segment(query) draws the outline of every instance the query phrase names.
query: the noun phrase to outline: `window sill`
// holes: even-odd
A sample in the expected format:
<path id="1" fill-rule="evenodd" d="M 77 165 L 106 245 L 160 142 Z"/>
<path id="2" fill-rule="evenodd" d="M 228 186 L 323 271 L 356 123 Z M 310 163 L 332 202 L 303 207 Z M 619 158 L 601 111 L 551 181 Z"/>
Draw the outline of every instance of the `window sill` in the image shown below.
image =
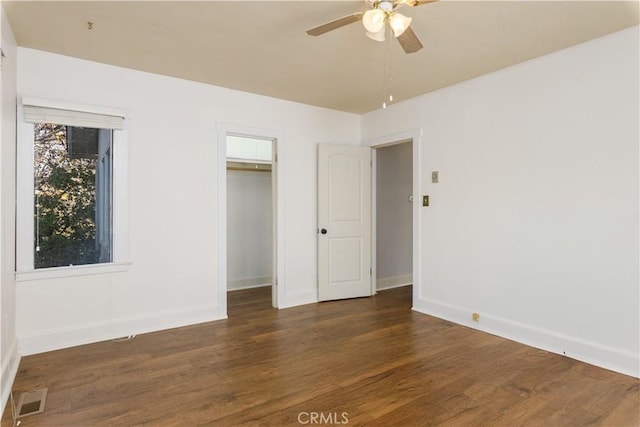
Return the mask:
<path id="1" fill-rule="evenodd" d="M 130 262 L 119 262 L 117 263 L 110 263 L 86 265 L 62 267 L 57 267 L 29 270 L 19 271 L 15 273 L 15 282 L 61 278 L 79 276 L 106 274 L 128 271 Z"/>

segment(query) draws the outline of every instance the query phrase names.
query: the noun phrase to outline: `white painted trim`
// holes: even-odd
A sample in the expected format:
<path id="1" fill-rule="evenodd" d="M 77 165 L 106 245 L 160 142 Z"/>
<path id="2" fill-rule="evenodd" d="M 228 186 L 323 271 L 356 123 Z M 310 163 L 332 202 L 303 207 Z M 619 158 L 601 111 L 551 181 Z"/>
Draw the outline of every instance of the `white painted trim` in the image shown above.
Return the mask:
<path id="1" fill-rule="evenodd" d="M 76 103 L 50 99 L 27 96 L 19 96 L 18 98 L 20 106 L 27 105 L 48 108 L 91 113 L 104 115 L 121 117 L 125 118 L 129 115 L 124 110 L 110 107 Z M 18 122 L 24 121 L 24 116 L 22 110 L 17 118 Z"/>
<path id="2" fill-rule="evenodd" d="M 611 370 L 635 377 L 640 379 L 640 360 L 639 355 L 561 334 L 547 330 L 516 322 L 486 313 L 480 313 L 480 322 L 472 322 L 471 317 L 473 310 L 466 308 L 428 299 L 420 299 L 413 309 L 424 314 L 430 315 L 514 341 L 568 357 Z"/>
<path id="3" fill-rule="evenodd" d="M 285 140 L 284 133 L 280 132 L 275 132 L 272 136 L 276 141 L 275 147 L 277 151 L 273 154 L 277 156 L 272 167 L 272 171 L 275 170 L 277 181 L 277 185 L 271 186 L 277 190 L 276 219 L 277 249 L 276 253 L 277 275 L 274 280 L 277 278 L 277 285 L 276 289 L 277 295 L 277 307 L 286 302 L 285 300 L 286 292 L 286 273 L 285 246 L 286 242 L 285 237 L 285 227 L 286 221 L 285 200 L 286 196 L 285 189 L 286 176 L 284 173 L 286 156 L 284 148 L 285 146 Z"/>
<path id="4" fill-rule="evenodd" d="M 218 305 L 226 317 L 227 313 L 227 205 L 226 146 L 226 136 L 228 132 L 224 126 L 218 124 L 217 131 L 217 153 L 218 157 L 217 172 L 217 255 L 217 275 L 218 297 Z"/>
<path id="5" fill-rule="evenodd" d="M 112 183 L 113 187 L 112 227 L 113 239 L 113 263 L 120 264 L 130 264 L 129 253 L 129 131 L 129 119 L 125 117 L 122 130 L 113 132 L 112 148 L 113 164 L 113 179 Z"/>
<path id="6" fill-rule="evenodd" d="M 85 276 L 90 275 L 114 273 L 128 271 L 130 263 L 104 263 L 102 264 L 92 264 L 75 266 L 46 268 L 40 269 L 33 269 L 26 271 L 19 271 L 15 273 L 15 278 L 16 282 L 36 280 L 42 280 L 66 277 Z"/>
<path id="7" fill-rule="evenodd" d="M 18 352 L 18 343 L 16 339 L 14 339 L 8 351 L 2 354 L 1 370 L 0 377 L 2 382 L 1 385 L 1 393 L 2 411 L 3 413 L 10 396 L 15 378 L 17 374 L 21 358 L 20 354 Z"/>
<path id="8" fill-rule="evenodd" d="M 78 327 L 63 328 L 41 331 L 37 333 L 18 336 L 19 350 L 22 355 L 30 355 L 65 348 L 88 344 L 122 337 L 191 325 L 218 320 L 225 319 L 227 315 L 220 311 L 221 306 L 207 305 L 186 309 L 165 311 L 148 315 L 123 318 L 113 321 L 96 322 Z"/>
<path id="9" fill-rule="evenodd" d="M 35 271 L 34 266 L 33 239 L 34 234 L 33 215 L 33 199 L 34 191 L 33 168 L 34 145 L 33 141 L 34 127 L 32 123 L 28 123 L 23 120 L 23 102 L 28 102 L 32 105 L 37 105 L 54 108 L 61 108 L 105 114 L 109 113 L 124 117 L 123 129 L 113 131 L 113 253 L 113 260 L 111 264 L 118 265 L 130 264 L 129 259 L 128 239 L 129 235 L 128 209 L 129 199 L 129 166 L 128 157 L 129 147 L 128 131 L 129 121 L 126 114 L 120 110 L 90 106 L 60 101 L 43 100 L 36 98 L 22 97 L 22 102 L 18 102 L 16 132 L 17 143 L 16 152 L 16 194 L 17 200 L 16 213 L 16 276 L 25 281 Z M 48 277 L 44 272 L 33 277 L 37 279 L 78 275 L 84 274 L 53 274 Z M 101 266 L 94 264 L 97 272 L 92 274 L 100 274 Z M 54 267 L 64 270 L 70 267 Z"/>
<path id="10" fill-rule="evenodd" d="M 250 278 L 235 280 L 231 280 L 227 282 L 227 290 L 230 291 L 270 286 L 272 285 L 272 276 L 265 276 L 263 277 L 258 277 Z"/>
<path id="11" fill-rule="evenodd" d="M 226 136 L 228 132 L 225 126 L 218 125 L 217 130 L 217 153 L 218 157 L 217 172 L 217 208 L 217 275 L 218 297 L 218 304 L 222 312 L 226 317 L 227 313 L 227 205 L 226 146 Z"/>
<path id="12" fill-rule="evenodd" d="M 421 229 L 420 211 L 422 166 L 421 161 L 422 141 L 423 129 L 413 129 L 402 132 L 364 141 L 362 145 L 374 148 L 378 148 L 408 141 L 412 141 L 413 171 L 413 243 L 412 271 L 413 285 L 413 305 L 415 306 L 420 294 L 421 268 L 420 262 L 421 256 L 421 245 L 420 241 Z M 372 245 L 376 240 L 376 235 L 375 222 L 372 222 Z M 376 283 L 376 273 L 375 266 L 372 266 L 373 273 L 372 278 L 373 283 Z M 376 216 L 376 205 L 372 204 L 373 218 Z M 372 249 L 372 254 L 375 253 L 375 245 Z M 375 262 L 375 257 L 371 259 Z"/>
<path id="13" fill-rule="evenodd" d="M 370 278 L 371 282 L 371 295 L 376 295 L 378 290 L 377 265 L 377 187 L 377 150 L 372 148 L 371 159 L 372 164 L 371 167 L 371 228 L 371 276 Z"/>
<path id="14" fill-rule="evenodd" d="M 227 310 L 227 212 L 226 147 L 226 136 L 230 134 L 275 140 L 277 159 L 272 165 L 272 171 L 277 177 L 277 198 L 275 207 L 276 219 L 276 236 L 277 248 L 275 256 L 277 260 L 277 268 L 274 272 L 278 280 L 276 301 L 278 308 L 286 305 L 285 258 L 285 181 L 284 166 L 285 160 L 284 151 L 284 133 L 278 130 L 250 127 L 236 124 L 222 123 L 217 123 L 218 169 L 217 177 L 218 207 L 217 240 L 218 292 L 219 306 L 226 317 Z"/>
<path id="15" fill-rule="evenodd" d="M 17 144 L 16 149 L 16 271 L 28 271 L 34 269 L 33 238 L 34 234 L 33 213 L 33 196 L 34 192 L 33 161 L 34 152 L 33 141 L 34 125 L 21 120 L 22 114 L 22 104 L 18 102 L 17 109 L 18 119 L 16 125 Z M 20 202 L 24 196 L 28 199 L 24 203 Z"/>
<path id="16" fill-rule="evenodd" d="M 413 207 L 413 261 L 412 259 L 413 301 L 414 306 L 421 292 L 420 287 L 422 279 L 421 257 L 422 249 L 421 243 L 422 229 L 422 224 L 420 212 L 421 207 L 422 181 L 422 164 L 421 160 L 423 131 L 420 129 L 414 131 L 412 136 L 413 140 L 413 198 L 414 202 Z"/>
<path id="17" fill-rule="evenodd" d="M 377 291 L 388 289 L 396 288 L 405 286 L 412 285 L 413 281 L 411 275 L 401 275 L 399 276 L 395 276 L 383 278 L 378 278 L 376 283 Z"/>
<path id="18" fill-rule="evenodd" d="M 272 250 L 272 258 L 271 277 L 268 283 L 271 285 L 272 303 L 272 308 L 278 308 L 280 299 L 278 295 L 279 291 L 278 276 L 279 254 L 278 250 L 279 244 L 279 234 L 278 230 L 280 215 L 284 215 L 284 211 L 281 211 L 278 203 L 279 197 L 279 182 L 278 169 L 276 164 L 278 161 L 278 147 L 279 145 L 277 140 L 273 140 L 271 146 L 271 189 L 272 211 Z M 285 184 L 280 183 L 281 186 Z"/>

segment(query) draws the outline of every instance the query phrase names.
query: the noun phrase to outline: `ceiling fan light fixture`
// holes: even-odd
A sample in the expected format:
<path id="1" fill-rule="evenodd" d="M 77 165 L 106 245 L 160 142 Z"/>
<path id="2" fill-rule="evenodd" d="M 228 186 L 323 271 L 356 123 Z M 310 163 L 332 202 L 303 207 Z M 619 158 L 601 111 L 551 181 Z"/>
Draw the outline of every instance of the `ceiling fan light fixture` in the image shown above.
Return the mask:
<path id="1" fill-rule="evenodd" d="M 367 31 L 371 33 L 376 33 L 380 31 L 384 26 L 385 22 L 386 14 L 383 10 L 379 9 L 370 9 L 365 12 L 362 19 L 363 24 Z"/>
<path id="2" fill-rule="evenodd" d="M 412 18 L 403 15 L 399 13 L 393 13 L 389 19 L 389 24 L 393 31 L 396 38 L 403 34 L 410 25 L 412 20 Z"/>
<path id="3" fill-rule="evenodd" d="M 382 29 L 376 32 L 371 32 L 367 31 L 366 34 L 370 39 L 381 42 L 385 41 L 385 29 L 383 25 Z"/>

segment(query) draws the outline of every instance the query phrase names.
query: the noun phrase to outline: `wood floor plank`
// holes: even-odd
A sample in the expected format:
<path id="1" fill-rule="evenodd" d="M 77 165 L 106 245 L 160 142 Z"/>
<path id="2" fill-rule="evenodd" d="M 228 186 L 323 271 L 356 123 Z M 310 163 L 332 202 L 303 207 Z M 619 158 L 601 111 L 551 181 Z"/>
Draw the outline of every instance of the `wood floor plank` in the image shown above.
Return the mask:
<path id="1" fill-rule="evenodd" d="M 313 304 L 278 311 L 272 308 L 270 287 L 229 292 L 229 319 L 136 336 L 131 341 L 97 343 L 23 358 L 14 386 L 15 394 L 41 387 L 50 388 L 45 413 L 23 418 L 21 426 L 181 426 L 185 425 L 238 426 L 296 426 L 316 412 L 332 422 L 342 421 L 343 412 L 351 425 L 380 426 L 566 425 L 635 426 L 640 425 L 640 380 L 411 311 L 411 287 L 380 292 L 376 297 Z M 11 427 L 11 413 L 6 409 L 0 427 Z"/>

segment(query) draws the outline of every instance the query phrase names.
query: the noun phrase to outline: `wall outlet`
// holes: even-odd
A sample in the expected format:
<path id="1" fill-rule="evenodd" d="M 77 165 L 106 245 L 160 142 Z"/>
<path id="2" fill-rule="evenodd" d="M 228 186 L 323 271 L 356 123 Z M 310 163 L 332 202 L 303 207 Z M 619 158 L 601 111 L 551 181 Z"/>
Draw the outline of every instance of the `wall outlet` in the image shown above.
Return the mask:
<path id="1" fill-rule="evenodd" d="M 473 314 L 472 312 L 472 320 L 475 322 L 479 322 L 480 318 L 480 317 L 479 313 L 474 312 Z"/>

